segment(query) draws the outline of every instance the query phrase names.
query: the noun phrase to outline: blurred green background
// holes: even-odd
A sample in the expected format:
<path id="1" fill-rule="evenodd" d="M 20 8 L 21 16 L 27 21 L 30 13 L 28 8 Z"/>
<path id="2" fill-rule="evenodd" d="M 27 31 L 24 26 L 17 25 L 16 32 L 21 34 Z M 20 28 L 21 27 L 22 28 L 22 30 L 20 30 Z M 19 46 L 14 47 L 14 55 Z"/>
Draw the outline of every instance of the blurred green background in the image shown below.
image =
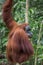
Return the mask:
<path id="1" fill-rule="evenodd" d="M 29 61 L 26 61 L 26 62 L 22 63 L 22 65 L 43 65 L 43 0 L 29 0 L 28 6 L 30 7 L 28 8 L 28 21 L 29 21 L 29 24 L 31 28 L 31 30 L 33 32 L 33 36 L 31 40 L 32 41 L 32 44 L 34 48 L 34 55 L 31 57 Z M 6 44 L 7 44 L 7 40 L 8 40 L 8 32 L 10 31 L 7 29 L 7 27 L 6 27 L 5 23 L 3 22 L 3 19 L 2 19 L 2 6 L 5 1 L 5 0 L 0 0 L 0 56 L 3 55 L 5 56 L 5 58 L 3 58 L 2 59 L 0 58 L 0 63 L 8 63 L 7 59 L 6 59 Z M 25 9 L 26 9 L 26 0 L 14 0 L 13 8 L 12 8 L 12 15 L 15 21 L 16 20 L 18 23 L 24 23 L 25 22 Z M 1 64 L 0 64 L 1 65 Z M 3 65 L 4 65 L 4 64 Z"/>

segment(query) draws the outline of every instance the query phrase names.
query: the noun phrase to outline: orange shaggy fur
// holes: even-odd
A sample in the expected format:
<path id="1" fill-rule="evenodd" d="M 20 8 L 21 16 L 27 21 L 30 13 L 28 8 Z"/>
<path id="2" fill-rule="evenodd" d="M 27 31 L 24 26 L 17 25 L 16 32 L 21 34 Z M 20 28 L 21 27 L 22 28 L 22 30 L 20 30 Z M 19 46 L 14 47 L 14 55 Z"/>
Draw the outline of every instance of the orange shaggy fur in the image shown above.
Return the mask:
<path id="1" fill-rule="evenodd" d="M 29 25 L 25 23 L 20 25 L 19 25 L 14 21 L 12 17 L 11 12 L 13 1 L 14 0 L 6 0 L 6 1 L 3 6 L 3 12 L 2 16 L 3 14 L 3 19 L 6 24 L 6 25 L 10 31 L 9 37 L 6 50 L 6 54 L 9 61 L 14 63 L 15 62 L 21 63 L 29 59 L 29 58 L 33 53 L 33 48 L 31 42 L 28 37 L 24 29 L 25 27 L 25 26 Z"/>

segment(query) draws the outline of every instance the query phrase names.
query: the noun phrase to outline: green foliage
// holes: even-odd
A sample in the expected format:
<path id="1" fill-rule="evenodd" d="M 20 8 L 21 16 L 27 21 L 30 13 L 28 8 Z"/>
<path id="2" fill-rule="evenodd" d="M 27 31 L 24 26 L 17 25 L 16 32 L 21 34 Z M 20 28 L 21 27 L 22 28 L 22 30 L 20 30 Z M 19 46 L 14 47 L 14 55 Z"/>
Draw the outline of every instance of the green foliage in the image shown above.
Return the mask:
<path id="1" fill-rule="evenodd" d="M 29 18 L 28 16 L 30 26 L 31 28 L 32 33 L 33 31 L 33 36 L 31 40 L 32 40 L 33 45 L 34 49 L 34 54 L 32 58 L 31 57 L 30 61 L 28 61 L 22 64 L 31 65 L 37 65 L 35 64 L 40 65 L 41 65 L 43 60 L 43 0 L 30 0 L 29 3 L 29 12 L 28 10 Z M 13 17 L 18 23 L 22 23 L 25 22 L 25 11 L 26 7 L 25 9 L 26 1 L 27 0 L 14 0 L 14 4 L 12 9 L 12 13 Z M 8 32 L 9 32 L 7 28 L 6 27 L 6 26 L 3 22 L 1 14 L 2 14 L 2 7 L 1 3 L 2 5 L 5 0 L 0 0 L 0 53 L 4 53 L 6 48 L 6 43 L 8 39 Z M 2 59 L 2 61 L 3 61 L 3 60 Z M 5 60 L 5 62 L 6 62 L 6 61 Z"/>

